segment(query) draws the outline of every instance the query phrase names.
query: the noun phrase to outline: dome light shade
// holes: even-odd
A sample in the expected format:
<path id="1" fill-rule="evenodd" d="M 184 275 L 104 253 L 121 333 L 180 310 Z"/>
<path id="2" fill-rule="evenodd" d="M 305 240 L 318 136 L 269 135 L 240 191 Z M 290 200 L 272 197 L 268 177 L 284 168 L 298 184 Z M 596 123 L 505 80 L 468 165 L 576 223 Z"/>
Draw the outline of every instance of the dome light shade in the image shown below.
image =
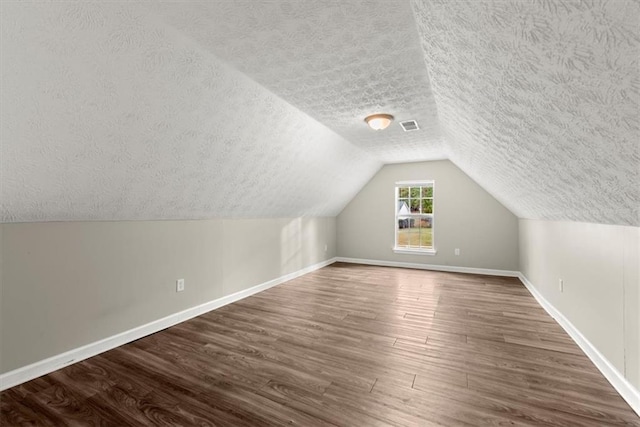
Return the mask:
<path id="1" fill-rule="evenodd" d="M 388 127 L 393 119 L 393 116 L 388 114 L 375 114 L 369 116 L 365 118 L 365 122 L 374 130 L 382 130 Z"/>

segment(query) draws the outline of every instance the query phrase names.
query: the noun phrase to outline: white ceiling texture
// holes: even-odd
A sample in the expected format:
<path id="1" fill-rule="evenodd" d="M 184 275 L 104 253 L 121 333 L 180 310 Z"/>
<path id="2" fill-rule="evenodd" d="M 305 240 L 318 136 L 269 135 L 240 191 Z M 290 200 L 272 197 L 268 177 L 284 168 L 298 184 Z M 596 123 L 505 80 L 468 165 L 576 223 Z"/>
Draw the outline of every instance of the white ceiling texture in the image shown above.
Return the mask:
<path id="1" fill-rule="evenodd" d="M 640 80 L 639 76 L 640 4 L 634 0 L 560 1 L 350 0 L 173 1 L 169 2 L 80 2 L 4 1 L 0 4 L 1 118 L 0 131 L 2 222 L 65 220 L 179 219 L 226 217 L 279 217 L 337 214 L 384 163 L 449 158 L 519 217 L 640 225 Z M 397 118 L 389 129 L 375 133 L 365 125 L 364 116 L 381 111 Z M 405 134 L 397 120 L 416 119 L 422 129 Z"/>

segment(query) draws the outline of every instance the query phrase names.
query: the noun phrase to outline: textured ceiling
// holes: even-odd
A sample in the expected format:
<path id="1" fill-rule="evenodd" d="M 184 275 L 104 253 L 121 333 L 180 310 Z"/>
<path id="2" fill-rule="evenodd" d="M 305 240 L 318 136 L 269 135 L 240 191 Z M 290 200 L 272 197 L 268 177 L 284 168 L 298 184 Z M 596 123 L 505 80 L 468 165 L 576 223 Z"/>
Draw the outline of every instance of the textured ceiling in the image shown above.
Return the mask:
<path id="1" fill-rule="evenodd" d="M 451 160 L 520 217 L 640 225 L 640 82 L 639 78 L 640 36 L 640 2 L 624 0 L 594 1 L 467 1 L 433 0 L 413 2 L 427 67 L 438 107 L 440 125 L 448 146 Z"/>
<path id="2" fill-rule="evenodd" d="M 255 0 L 237 1 L 200 2 L 187 8 L 182 3 L 168 2 L 155 6 L 163 20 L 199 42 L 203 47 L 279 95 L 295 106 L 386 163 L 444 158 L 445 154 L 438 127 L 436 106 L 431 91 L 412 12 L 409 1 L 333 0 Z M 371 132 L 363 118 L 373 113 L 390 113 L 400 120 L 417 119 L 421 130 L 406 134 L 396 122 L 386 132 Z"/>
<path id="3" fill-rule="evenodd" d="M 426 1 L 318 0 L 220 1 L 210 2 L 1 2 L 1 79 L 0 156 L 2 221 L 251 217 L 337 214 L 383 163 L 449 158 L 520 217 L 640 225 L 639 82 L 638 70 L 640 6 L 636 0 Z M 383 132 L 371 132 L 363 122 L 364 115 L 385 111 L 401 119 L 417 119 L 422 130 L 405 134 L 396 123 Z"/>
<path id="4" fill-rule="evenodd" d="M 123 3 L 2 3 L 2 164 L 2 221 L 205 218 L 225 216 L 254 217 L 337 214 L 378 169 L 380 162 L 250 79 L 228 67 L 198 45 L 139 8 Z"/>

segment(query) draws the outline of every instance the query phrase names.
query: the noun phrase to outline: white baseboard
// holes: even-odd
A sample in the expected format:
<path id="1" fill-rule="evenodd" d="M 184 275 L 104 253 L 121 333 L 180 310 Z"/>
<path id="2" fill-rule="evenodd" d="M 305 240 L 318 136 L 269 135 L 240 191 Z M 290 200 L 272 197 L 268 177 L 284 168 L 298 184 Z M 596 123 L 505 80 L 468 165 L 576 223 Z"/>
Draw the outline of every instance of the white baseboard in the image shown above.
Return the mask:
<path id="1" fill-rule="evenodd" d="M 417 263 L 413 263 L 364 259 L 341 257 L 335 258 L 336 262 L 340 262 L 360 264 L 380 266 L 430 270 L 447 272 L 466 273 L 498 276 L 515 277 L 519 277 L 520 272 L 506 270 L 490 269 L 467 267 L 463 267 L 444 265 L 437 265 Z"/>
<path id="2" fill-rule="evenodd" d="M 7 389 L 117 347 L 144 337 L 215 309 L 234 302 L 298 277 L 337 262 L 342 262 L 381 266 L 408 268 L 501 276 L 518 277 L 538 302 L 563 328 L 577 344 L 636 413 L 640 416 L 640 392 L 631 385 L 624 377 L 580 332 L 568 319 L 543 297 L 522 273 L 514 271 L 424 264 L 336 257 L 238 292 L 188 309 L 138 327 L 104 339 L 66 352 L 0 375 L 0 391 Z"/>
<path id="3" fill-rule="evenodd" d="M 297 271 L 232 294 L 185 310 L 118 334 L 101 340 L 5 373 L 0 375 L 0 391 L 4 390 L 78 362 L 167 328 L 215 309 L 242 299 L 262 291 L 334 263 L 337 259 L 333 258 Z"/>
<path id="4" fill-rule="evenodd" d="M 640 392 L 632 385 L 625 378 L 597 349 L 569 320 L 546 299 L 521 272 L 518 277 L 529 291 L 550 316 L 552 316 L 576 343 L 635 412 L 640 416 Z"/>

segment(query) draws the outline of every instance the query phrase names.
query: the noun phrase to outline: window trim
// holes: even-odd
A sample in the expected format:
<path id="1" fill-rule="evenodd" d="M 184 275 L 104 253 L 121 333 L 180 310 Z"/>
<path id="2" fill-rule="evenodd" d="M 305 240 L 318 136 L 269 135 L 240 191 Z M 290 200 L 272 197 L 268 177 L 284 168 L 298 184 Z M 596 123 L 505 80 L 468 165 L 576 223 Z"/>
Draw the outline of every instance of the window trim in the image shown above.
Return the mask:
<path id="1" fill-rule="evenodd" d="M 435 180 L 413 180 L 409 181 L 397 181 L 394 186 L 394 241 L 392 249 L 394 253 L 416 255 L 436 255 L 437 253 L 435 242 L 435 227 L 432 225 L 432 246 L 429 248 L 419 248 L 401 247 L 397 246 L 398 238 L 398 221 L 397 204 L 399 200 L 399 187 L 424 186 L 430 185 L 433 189 L 432 206 L 432 214 L 431 212 L 432 222 L 435 217 L 435 196 L 436 192 L 435 185 Z M 417 217 L 421 217 L 425 214 L 413 214 Z"/>
<path id="2" fill-rule="evenodd" d="M 394 253 L 402 254 L 417 255 L 435 255 L 437 254 L 437 250 L 433 248 L 431 249 L 411 248 L 395 247 L 395 245 L 392 249 Z"/>

